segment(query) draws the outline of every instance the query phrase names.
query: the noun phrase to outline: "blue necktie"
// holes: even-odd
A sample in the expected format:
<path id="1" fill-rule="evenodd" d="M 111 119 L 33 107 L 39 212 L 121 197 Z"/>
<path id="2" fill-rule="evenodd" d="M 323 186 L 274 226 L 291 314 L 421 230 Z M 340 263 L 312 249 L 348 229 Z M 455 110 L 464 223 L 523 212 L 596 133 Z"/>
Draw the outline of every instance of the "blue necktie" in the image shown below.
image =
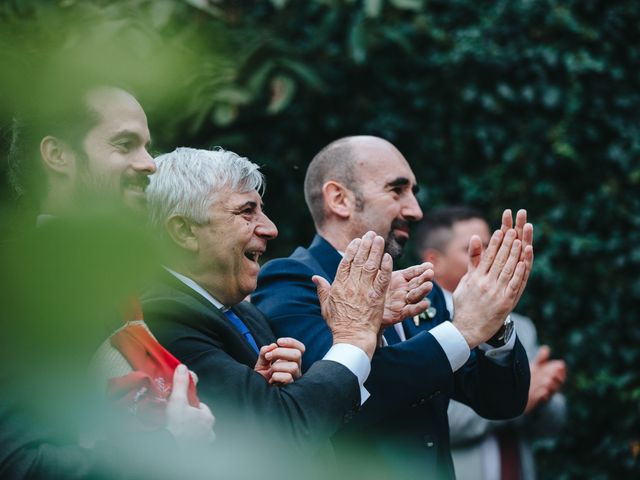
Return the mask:
<path id="1" fill-rule="evenodd" d="M 249 343 L 256 353 L 259 353 L 259 349 L 256 342 L 248 328 L 242 320 L 231 310 L 224 311 L 225 316 L 229 319 L 238 331 L 244 336 L 248 343 Z"/>

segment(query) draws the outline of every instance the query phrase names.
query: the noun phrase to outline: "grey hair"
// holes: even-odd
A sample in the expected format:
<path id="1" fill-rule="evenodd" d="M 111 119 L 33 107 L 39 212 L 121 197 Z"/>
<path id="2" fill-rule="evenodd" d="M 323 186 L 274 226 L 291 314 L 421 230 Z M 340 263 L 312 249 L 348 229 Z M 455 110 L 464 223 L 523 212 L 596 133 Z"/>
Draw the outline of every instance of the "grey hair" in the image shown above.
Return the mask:
<path id="1" fill-rule="evenodd" d="M 255 190 L 262 196 L 265 185 L 264 175 L 259 171 L 259 166 L 245 158 L 219 147 L 209 150 L 180 147 L 170 153 L 161 155 L 156 158 L 157 170 L 150 178 L 150 183 L 146 192 L 152 225 L 164 232 L 165 221 L 174 215 L 183 215 L 200 224 L 206 224 L 210 220 L 208 210 L 217 199 L 217 195 L 222 189 L 243 193 Z"/>

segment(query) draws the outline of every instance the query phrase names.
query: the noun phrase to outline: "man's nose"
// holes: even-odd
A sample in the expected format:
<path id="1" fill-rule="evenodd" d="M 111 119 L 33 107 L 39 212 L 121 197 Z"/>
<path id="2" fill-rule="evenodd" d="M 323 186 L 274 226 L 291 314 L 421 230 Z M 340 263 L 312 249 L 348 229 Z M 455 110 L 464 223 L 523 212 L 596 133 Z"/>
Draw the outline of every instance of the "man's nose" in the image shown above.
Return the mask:
<path id="1" fill-rule="evenodd" d="M 269 218 L 266 214 L 262 213 L 260 220 L 256 228 L 256 234 L 259 236 L 268 240 L 271 240 L 277 237 L 278 233 L 277 227 L 275 225 Z"/>
<path id="2" fill-rule="evenodd" d="M 150 175 L 156 172 L 157 168 L 156 164 L 152 156 L 144 149 L 136 158 L 132 165 L 133 169 L 140 173 L 144 173 Z"/>
<path id="3" fill-rule="evenodd" d="M 423 213 L 415 196 L 412 191 L 407 197 L 406 201 L 401 212 L 402 216 L 406 219 L 410 221 L 418 221 L 422 219 Z"/>

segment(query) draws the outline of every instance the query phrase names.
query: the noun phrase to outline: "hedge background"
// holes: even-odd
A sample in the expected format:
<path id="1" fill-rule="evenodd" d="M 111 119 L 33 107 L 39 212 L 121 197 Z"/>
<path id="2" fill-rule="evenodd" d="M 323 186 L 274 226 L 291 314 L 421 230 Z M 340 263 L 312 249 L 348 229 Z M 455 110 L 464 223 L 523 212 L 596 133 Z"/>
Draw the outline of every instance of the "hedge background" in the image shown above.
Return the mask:
<path id="1" fill-rule="evenodd" d="M 0 5 L 3 74 L 2 137 L 5 148 L 12 106 L 25 94 L 24 66 L 32 67 L 56 48 L 85 48 L 83 60 L 112 74 L 119 68 L 138 93 L 149 116 L 155 147 L 159 152 L 183 145 L 208 147 L 221 144 L 263 165 L 269 182 L 265 201 L 268 213 L 279 227 L 280 237 L 271 244 L 269 256 L 287 255 L 296 244 L 309 242 L 313 229 L 301 192 L 306 164 L 321 147 L 340 136 L 362 133 L 382 136 L 396 145 L 412 165 L 421 187 L 420 200 L 425 210 L 440 204 L 469 203 L 484 209 L 497 221 L 503 208 L 527 208 L 536 230 L 536 266 L 519 310 L 536 320 L 541 340 L 568 363 L 571 374 L 565 389 L 570 408 L 569 428 L 559 440 L 538 444 L 541 478 L 629 478 L 640 473 L 640 328 L 637 321 L 640 302 L 640 38 L 640 2 L 527 0 L 215 1 L 211 0 L 55 1 L 13 0 Z M 126 52 L 107 57 L 91 49 L 104 45 L 126 45 Z"/>

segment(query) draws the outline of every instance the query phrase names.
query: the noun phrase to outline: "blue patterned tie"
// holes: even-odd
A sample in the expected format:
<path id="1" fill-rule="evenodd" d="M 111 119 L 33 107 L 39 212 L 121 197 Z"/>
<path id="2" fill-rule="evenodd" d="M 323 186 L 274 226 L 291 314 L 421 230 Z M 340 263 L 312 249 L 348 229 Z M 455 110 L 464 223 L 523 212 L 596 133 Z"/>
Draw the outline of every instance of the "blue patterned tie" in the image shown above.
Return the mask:
<path id="1" fill-rule="evenodd" d="M 225 316 L 229 319 L 238 331 L 244 336 L 248 343 L 249 343 L 256 353 L 259 353 L 259 349 L 256 342 L 248 328 L 242 320 L 231 310 L 224 311 Z"/>

